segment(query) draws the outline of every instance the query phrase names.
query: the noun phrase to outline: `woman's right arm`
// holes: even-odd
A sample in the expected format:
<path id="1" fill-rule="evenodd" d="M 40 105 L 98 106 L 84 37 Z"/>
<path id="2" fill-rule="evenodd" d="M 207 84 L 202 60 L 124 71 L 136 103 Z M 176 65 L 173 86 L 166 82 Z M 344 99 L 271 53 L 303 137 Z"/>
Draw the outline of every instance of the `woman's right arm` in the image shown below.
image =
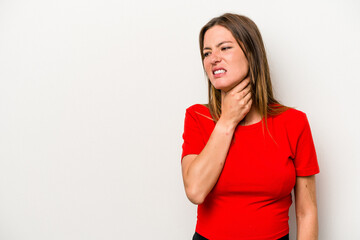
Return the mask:
<path id="1" fill-rule="evenodd" d="M 195 204 L 201 204 L 217 182 L 223 168 L 225 161 L 233 136 L 236 126 L 245 116 L 249 111 L 252 103 L 251 98 L 250 87 L 248 79 L 245 79 L 231 90 L 223 96 L 222 105 L 222 113 L 220 118 L 216 124 L 208 141 L 199 155 L 191 154 L 185 156 L 182 160 L 182 172 L 186 195 L 191 202 Z"/>

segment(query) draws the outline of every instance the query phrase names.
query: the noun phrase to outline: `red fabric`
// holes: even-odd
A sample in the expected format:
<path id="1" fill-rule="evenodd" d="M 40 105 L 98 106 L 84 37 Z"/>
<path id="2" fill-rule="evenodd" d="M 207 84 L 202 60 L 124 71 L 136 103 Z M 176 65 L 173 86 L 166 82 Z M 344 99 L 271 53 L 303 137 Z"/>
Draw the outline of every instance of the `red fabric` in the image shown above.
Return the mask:
<path id="1" fill-rule="evenodd" d="M 314 145 L 309 124 L 305 113 L 294 109 L 290 109 L 275 117 L 268 117 L 268 128 L 276 143 L 271 139 L 264 125 L 265 134 L 264 136 L 261 122 L 246 126 L 238 126 L 234 133 L 234 138 L 232 142 L 221 174 L 216 184 L 203 203 L 198 205 L 196 231 L 201 235 L 212 240 L 249 239 L 277 239 L 289 233 L 288 216 L 289 208 L 292 203 L 291 191 L 295 185 L 296 176 L 306 176 L 316 174 L 320 172 Z M 199 154 L 206 144 L 215 126 L 215 122 L 211 120 L 211 116 L 207 107 L 199 104 L 195 104 L 186 109 L 181 160 L 185 156 L 189 154 Z"/>

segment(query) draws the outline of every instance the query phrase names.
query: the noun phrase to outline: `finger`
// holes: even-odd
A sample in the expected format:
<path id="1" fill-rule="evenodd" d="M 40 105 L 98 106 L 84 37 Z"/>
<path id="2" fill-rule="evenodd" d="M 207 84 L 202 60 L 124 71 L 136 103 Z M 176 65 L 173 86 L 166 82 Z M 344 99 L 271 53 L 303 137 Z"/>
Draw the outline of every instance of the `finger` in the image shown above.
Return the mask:
<path id="1" fill-rule="evenodd" d="M 245 88 L 239 91 L 240 92 L 244 95 L 243 96 L 247 95 L 251 90 L 251 84 L 248 84 Z"/>
<path id="2" fill-rule="evenodd" d="M 243 98 L 245 103 L 247 104 L 251 99 L 252 101 L 252 97 L 251 92 L 248 92 L 244 98 Z"/>
<path id="3" fill-rule="evenodd" d="M 241 92 L 248 84 L 249 86 L 250 80 L 250 78 L 246 78 L 232 88 L 228 93 L 234 93 Z"/>
<path id="4" fill-rule="evenodd" d="M 249 83 L 245 88 L 238 92 L 234 93 L 234 95 L 239 95 L 237 96 L 241 99 L 245 98 L 245 96 L 251 92 L 251 87 Z"/>
<path id="5" fill-rule="evenodd" d="M 246 108 L 247 106 L 250 110 L 252 103 L 252 99 L 250 97 L 250 99 L 246 105 Z"/>
<path id="6" fill-rule="evenodd" d="M 244 110 L 248 113 L 250 111 L 252 104 L 252 100 L 250 97 L 250 99 L 243 107 Z"/>

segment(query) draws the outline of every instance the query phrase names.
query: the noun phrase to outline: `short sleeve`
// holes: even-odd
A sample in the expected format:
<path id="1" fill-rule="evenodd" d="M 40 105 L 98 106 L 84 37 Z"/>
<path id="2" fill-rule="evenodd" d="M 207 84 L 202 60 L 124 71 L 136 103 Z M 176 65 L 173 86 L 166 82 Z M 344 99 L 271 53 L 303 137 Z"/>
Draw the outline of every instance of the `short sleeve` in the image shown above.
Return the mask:
<path id="1" fill-rule="evenodd" d="M 183 138 L 182 151 L 181 160 L 182 162 L 183 157 L 189 154 L 200 154 L 200 153 L 203 149 L 205 145 L 203 137 L 201 133 L 201 130 L 198 122 L 194 112 L 192 111 L 190 106 L 190 108 L 186 109 L 185 117 L 184 122 L 184 131 L 182 136 Z"/>
<path id="2" fill-rule="evenodd" d="M 317 157 L 314 144 L 310 127 L 306 114 L 304 113 L 301 118 L 301 127 L 302 129 L 298 138 L 296 146 L 294 161 L 295 168 L 296 172 L 296 176 L 308 176 L 316 174 L 320 172 L 319 166 L 318 164 Z"/>

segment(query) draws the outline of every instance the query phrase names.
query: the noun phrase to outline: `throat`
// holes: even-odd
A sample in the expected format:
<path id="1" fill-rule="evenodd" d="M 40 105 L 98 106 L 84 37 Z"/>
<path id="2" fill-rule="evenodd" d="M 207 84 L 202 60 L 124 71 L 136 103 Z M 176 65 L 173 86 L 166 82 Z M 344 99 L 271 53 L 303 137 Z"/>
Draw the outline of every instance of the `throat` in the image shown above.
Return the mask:
<path id="1" fill-rule="evenodd" d="M 254 124 L 260 122 L 262 119 L 261 115 L 255 107 L 251 107 L 250 111 L 249 112 L 240 123 L 240 125 L 245 126 Z"/>

